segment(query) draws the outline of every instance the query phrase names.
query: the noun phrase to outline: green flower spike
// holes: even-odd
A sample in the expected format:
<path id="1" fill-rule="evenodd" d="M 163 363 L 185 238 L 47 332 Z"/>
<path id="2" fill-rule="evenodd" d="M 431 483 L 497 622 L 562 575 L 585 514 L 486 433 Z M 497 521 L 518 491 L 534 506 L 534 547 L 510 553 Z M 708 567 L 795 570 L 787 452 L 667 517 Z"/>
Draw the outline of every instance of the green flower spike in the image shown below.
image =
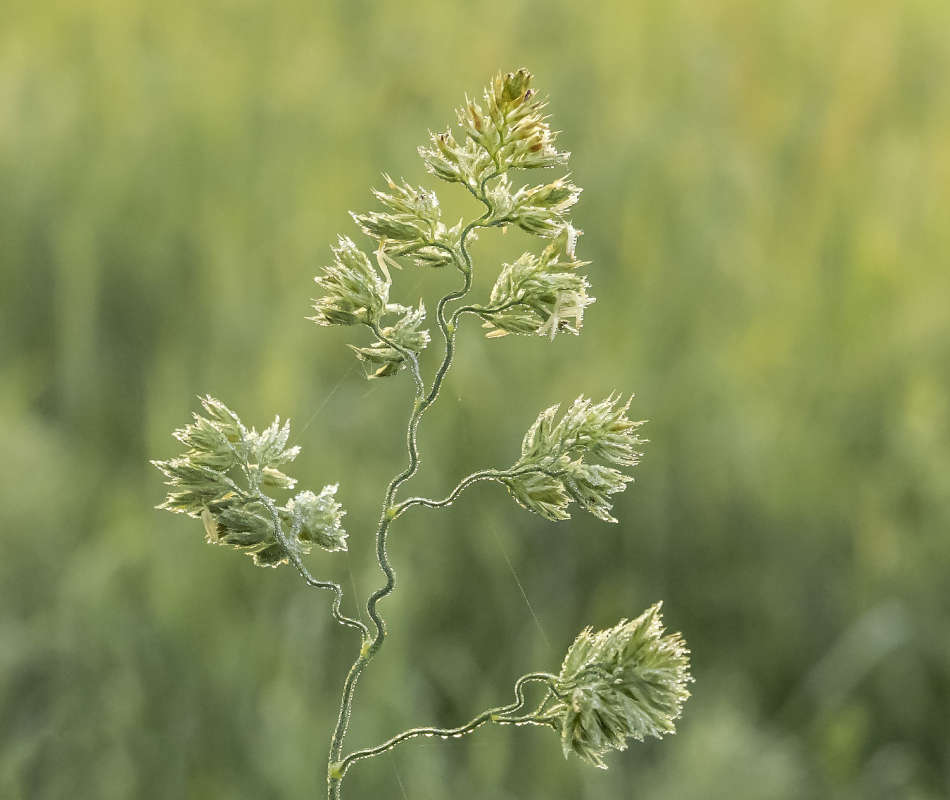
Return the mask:
<path id="1" fill-rule="evenodd" d="M 464 135 L 461 145 L 450 131 L 430 134 L 430 143 L 418 149 L 427 169 L 442 180 L 461 183 L 476 191 L 483 180 L 494 174 L 501 174 L 512 168 L 525 169 L 556 166 L 567 162 L 570 153 L 558 151 L 555 145 L 556 133 L 551 130 L 544 112 L 548 102 L 530 87 L 533 75 L 523 68 L 515 72 L 497 74 L 483 94 L 484 106 L 467 98 L 465 104 L 457 110 L 458 121 Z"/>
<path id="2" fill-rule="evenodd" d="M 403 314 L 394 324 L 381 330 L 382 339 L 377 339 L 372 345 L 365 347 L 350 345 L 358 359 L 377 368 L 367 377 L 374 378 L 394 376 L 399 369 L 406 366 L 405 350 L 418 354 L 429 344 L 430 336 L 427 330 L 419 330 L 419 326 L 427 315 L 422 301 L 416 309 L 391 304 L 387 312 Z"/>
<path id="3" fill-rule="evenodd" d="M 447 227 L 441 220 L 441 210 L 436 194 L 421 187 L 414 187 L 407 183 L 397 184 L 388 175 L 384 175 L 389 191 L 374 190 L 373 194 L 387 210 L 351 215 L 364 233 L 380 242 L 380 249 L 384 254 L 392 256 L 407 256 L 418 266 L 440 267 L 453 262 L 453 253 L 459 244 L 463 224 L 460 220 L 455 226 Z"/>
<path id="4" fill-rule="evenodd" d="M 589 283 L 586 277 L 574 271 L 586 263 L 575 260 L 574 245 L 578 232 L 569 223 L 565 223 L 558 234 L 539 256 L 526 252 L 513 263 L 505 265 L 492 290 L 490 300 L 491 311 L 476 311 L 483 318 L 488 337 L 500 337 L 510 333 L 547 336 L 552 340 L 558 332 L 579 333 L 582 327 L 584 310 L 596 299 L 588 295 Z"/>
<path id="5" fill-rule="evenodd" d="M 303 547 L 308 547 L 311 542 L 330 552 L 347 550 L 346 539 L 347 535 L 341 526 L 342 518 L 346 513 L 335 499 L 335 495 L 338 489 L 338 484 L 326 485 L 318 496 L 309 490 L 301 492 L 287 503 L 287 512 L 290 516 L 294 527 L 298 529 L 298 539 Z"/>
<path id="6" fill-rule="evenodd" d="M 277 468 L 297 458 L 299 447 L 286 447 L 290 431 L 289 420 L 281 424 L 279 418 L 261 432 L 246 427 L 235 413 L 217 399 L 207 396 L 200 400 L 206 416 L 195 413 L 192 422 L 172 435 L 187 448 L 183 454 L 168 461 L 151 461 L 167 478 L 166 483 L 172 490 L 158 508 L 203 519 L 207 541 L 232 546 L 250 555 L 258 566 L 275 566 L 287 562 L 289 554 L 275 536 L 274 519 L 267 503 L 273 505 L 282 526 L 289 526 L 290 534 L 284 533 L 284 538 L 297 554 L 309 553 L 313 543 L 330 551 L 346 549 L 346 535 L 340 524 L 344 511 L 333 498 L 337 485 L 326 486 L 318 496 L 309 491 L 301 492 L 280 507 L 264 490 L 293 490 L 297 481 Z"/>
<path id="7" fill-rule="evenodd" d="M 375 324 L 386 310 L 391 282 L 388 275 L 381 275 L 368 256 L 359 249 L 348 237 L 340 236 L 337 247 L 333 248 L 334 262 L 324 268 L 324 274 L 315 278 L 315 282 L 324 290 L 325 294 L 313 302 L 314 316 L 307 318 L 322 326 L 363 324 Z"/>
<path id="8" fill-rule="evenodd" d="M 582 631 L 568 651 L 554 687 L 559 699 L 545 714 L 545 720 L 559 731 L 565 758 L 572 752 L 592 765 L 606 769 L 603 758 L 611 749 L 626 750 L 628 738 L 641 741 L 648 736 L 659 738 L 675 732 L 675 722 L 690 694 L 686 687 L 692 680 L 689 670 L 689 651 L 679 633 L 665 635 L 659 602 L 633 621 L 623 620 L 612 628 L 596 632 L 589 628 Z"/>
<path id="9" fill-rule="evenodd" d="M 530 234 L 546 238 L 553 238 L 560 233 L 566 222 L 566 215 L 576 203 L 582 190 L 564 177 L 545 185 L 523 186 L 513 193 L 511 183 L 506 174 L 486 191 L 487 198 L 493 208 L 492 224 L 514 223 Z"/>
<path id="10" fill-rule="evenodd" d="M 552 521 L 569 519 L 568 506 L 573 500 L 602 521 L 614 522 L 609 495 L 622 491 L 633 478 L 616 468 L 591 462 L 598 460 L 619 466 L 634 467 L 642 454 L 636 449 L 646 441 L 635 434 L 645 421 L 632 421 L 626 416 L 630 401 L 621 405 L 619 396 L 613 395 L 596 404 L 583 396 L 578 397 L 559 421 L 555 421 L 559 405 L 552 406 L 542 412 L 524 437 L 521 457 L 509 472 L 523 473 L 502 480 L 520 505 Z"/>

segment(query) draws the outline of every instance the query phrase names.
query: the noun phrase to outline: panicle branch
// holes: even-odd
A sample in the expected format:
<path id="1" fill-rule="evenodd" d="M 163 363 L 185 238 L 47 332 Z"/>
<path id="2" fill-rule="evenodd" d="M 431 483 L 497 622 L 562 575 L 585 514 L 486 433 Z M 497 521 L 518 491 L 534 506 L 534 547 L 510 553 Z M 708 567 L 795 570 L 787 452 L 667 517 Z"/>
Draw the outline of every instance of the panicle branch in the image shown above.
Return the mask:
<path id="1" fill-rule="evenodd" d="M 558 404 L 541 412 L 524 437 L 521 456 L 512 470 L 535 470 L 504 481 L 511 493 L 522 506 L 552 521 L 570 519 L 568 508 L 573 500 L 602 521 L 617 522 L 611 514 L 610 495 L 622 491 L 633 478 L 616 467 L 636 467 L 642 454 L 638 449 L 645 441 L 635 433 L 646 422 L 630 420 L 627 414 L 631 400 L 622 404 L 619 395 L 612 395 L 597 404 L 582 396 L 578 397 L 561 418 L 557 420 Z M 615 466 L 595 463 L 601 460 Z"/>
<path id="2" fill-rule="evenodd" d="M 603 757 L 611 749 L 626 750 L 628 738 L 641 741 L 648 736 L 659 738 L 675 732 L 675 722 L 690 694 L 686 687 L 693 680 L 690 674 L 689 651 L 679 633 L 665 634 L 659 602 L 632 621 L 622 620 L 612 628 L 595 632 L 590 627 L 583 630 L 568 650 L 555 686 L 559 698 L 542 716 L 559 730 L 565 757 L 572 753 L 591 764 L 605 769 Z"/>
<path id="3" fill-rule="evenodd" d="M 200 399 L 205 415 L 194 413 L 192 423 L 172 434 L 187 450 L 171 460 L 151 462 L 166 476 L 166 484 L 172 489 L 158 508 L 203 519 L 207 542 L 233 547 L 250 555 L 256 565 L 274 567 L 288 562 L 291 553 L 308 553 L 314 544 L 328 551 L 346 550 L 346 533 L 341 524 L 345 512 L 335 498 L 337 484 L 327 485 L 317 494 L 308 490 L 302 491 L 277 508 L 280 520 L 295 532 L 288 549 L 279 542 L 264 499 L 268 490 L 289 491 L 294 489 L 297 481 L 277 468 L 295 459 L 300 447 L 287 447 L 290 431 L 289 420 L 281 424 L 279 417 L 260 432 L 243 424 L 237 414 L 220 401 L 208 395 Z"/>

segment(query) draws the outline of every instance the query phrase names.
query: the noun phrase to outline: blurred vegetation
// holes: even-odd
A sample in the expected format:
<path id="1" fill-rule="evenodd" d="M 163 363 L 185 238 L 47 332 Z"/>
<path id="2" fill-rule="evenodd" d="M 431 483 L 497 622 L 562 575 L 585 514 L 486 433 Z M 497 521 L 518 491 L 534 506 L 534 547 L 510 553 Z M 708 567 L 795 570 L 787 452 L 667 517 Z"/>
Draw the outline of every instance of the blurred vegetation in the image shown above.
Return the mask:
<path id="1" fill-rule="evenodd" d="M 677 736 L 615 756 L 607 773 L 562 760 L 548 730 L 485 730 L 463 743 L 417 742 L 353 769 L 347 797 L 478 798 L 936 798 L 950 795 L 946 710 L 950 705 L 950 312 L 950 6 L 944 2 L 620 2 L 346 3 L 92 0 L 57 5 L 6 0 L 0 30 L 0 512 L 0 796 L 7 798 L 283 798 L 321 795 L 327 741 L 355 636 L 330 626 L 324 594 L 307 590 L 290 569 L 261 572 L 236 553 L 204 545 L 200 525 L 151 510 L 164 491 L 145 459 L 174 453 L 170 432 L 211 391 L 259 426 L 276 413 L 294 417 L 302 485 L 340 481 L 352 548 L 336 578 L 364 595 L 379 582 L 369 540 L 385 481 L 401 467 L 409 378 L 367 383 L 344 345 L 350 332 L 321 330 L 304 321 L 313 278 L 337 232 L 357 233 L 345 210 L 368 208 L 381 170 L 423 181 L 414 148 L 498 68 L 529 67 L 547 92 L 583 195 L 576 218 L 597 299 L 581 338 L 484 340 L 472 322 L 462 334 L 460 363 L 422 434 L 423 470 L 413 490 L 441 494 L 473 467 L 508 464 L 539 408 L 585 394 L 637 391 L 633 414 L 650 418 L 648 452 L 610 527 L 584 515 L 555 527 L 519 509 L 494 485 L 476 487 L 448 513 L 411 513 L 394 528 L 393 556 L 402 586 L 385 606 L 394 636 L 362 682 L 350 745 L 368 746 L 411 724 L 455 724 L 508 698 L 515 675 L 554 667 L 581 626 L 604 626 L 664 598 L 666 618 L 692 645 L 697 683 Z M 514 232 L 475 245 L 482 292 L 519 243 Z M 445 291 L 453 275 L 409 270 L 400 275 L 404 300 Z M 435 187 L 458 214 L 477 210 L 452 187 Z"/>

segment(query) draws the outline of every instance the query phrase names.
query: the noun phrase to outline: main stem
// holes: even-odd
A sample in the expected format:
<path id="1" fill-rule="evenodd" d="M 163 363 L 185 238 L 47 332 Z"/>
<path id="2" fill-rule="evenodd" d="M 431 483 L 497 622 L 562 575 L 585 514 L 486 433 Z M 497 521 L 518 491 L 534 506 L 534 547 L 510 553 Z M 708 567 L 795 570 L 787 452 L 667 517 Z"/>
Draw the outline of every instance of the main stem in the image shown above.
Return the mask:
<path id="1" fill-rule="evenodd" d="M 482 217 L 468 224 L 460 237 L 461 263 L 453 252 L 457 267 L 463 275 L 463 287 L 441 298 L 437 306 L 436 319 L 445 343 L 445 353 L 427 395 L 420 376 L 418 362 L 414 354 L 407 350 L 417 388 L 414 404 L 407 429 L 407 445 L 409 460 L 407 467 L 392 479 L 386 490 L 376 536 L 378 562 L 386 582 L 369 597 L 366 608 L 375 629 L 374 635 L 364 637 L 359 655 L 352 665 L 345 680 L 337 722 L 331 739 L 328 763 L 328 800 L 339 800 L 345 767 L 341 764 L 343 742 L 348 728 L 356 686 L 364 669 L 380 649 L 386 636 L 386 625 L 378 610 L 378 603 L 395 589 L 395 574 L 388 557 L 387 538 L 390 524 L 397 514 L 394 499 L 399 487 L 416 474 L 420 463 L 417 445 L 417 429 L 424 413 L 437 399 L 441 386 L 454 358 L 456 325 L 446 319 L 446 305 L 467 295 L 472 285 L 472 264 L 466 245 L 467 238 L 473 229 L 481 225 L 493 213 L 490 205 L 486 202 L 487 211 Z"/>

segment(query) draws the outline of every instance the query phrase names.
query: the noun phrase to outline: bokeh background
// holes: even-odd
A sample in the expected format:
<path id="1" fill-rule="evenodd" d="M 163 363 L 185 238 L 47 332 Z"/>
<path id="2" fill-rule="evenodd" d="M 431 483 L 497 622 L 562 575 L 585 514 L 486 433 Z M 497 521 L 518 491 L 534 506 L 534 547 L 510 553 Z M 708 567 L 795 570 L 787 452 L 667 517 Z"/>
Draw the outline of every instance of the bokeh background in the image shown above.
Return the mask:
<path id="1" fill-rule="evenodd" d="M 556 666 L 580 627 L 609 625 L 662 598 L 667 619 L 692 645 L 696 682 L 677 735 L 614 755 L 606 773 L 561 758 L 556 737 L 547 729 L 486 729 L 463 742 L 414 741 L 349 773 L 347 798 L 939 799 L 950 795 L 950 257 L 950 6 L 942 0 L 872 3 L 863 0 L 411 3 L 92 0 L 59 4 L 5 0 L 0 35 L 0 798 L 294 798 L 323 796 L 325 749 L 355 637 L 327 621 L 327 596 L 307 589 L 289 569 L 258 570 L 242 555 L 203 544 L 201 524 L 153 511 L 164 489 L 146 460 L 176 453 L 170 434 L 211 391 L 259 426 L 276 413 L 294 418 L 302 486 L 339 481 L 352 542 L 349 556 L 312 556 L 311 567 L 365 596 L 379 583 L 370 540 L 384 484 L 404 463 L 402 430 L 411 398 L 408 376 L 368 383 L 346 347 L 357 331 L 319 329 L 304 320 L 316 274 L 338 232 L 357 235 L 347 209 L 368 210 L 382 170 L 430 185 L 414 149 L 499 68 L 529 67 L 547 93 L 583 196 L 575 217 L 597 300 L 580 338 L 485 340 L 473 321 L 461 332 L 459 363 L 422 433 L 423 470 L 412 489 L 440 496 L 472 468 L 510 463 L 538 410 L 581 393 L 637 392 L 633 414 L 650 419 L 648 452 L 610 527 L 585 516 L 554 526 L 516 507 L 499 487 L 479 485 L 446 513 L 412 512 L 394 528 L 392 552 L 401 586 L 384 607 L 393 635 L 363 680 L 349 744 L 367 747 L 412 724 L 456 724 L 508 698 L 515 676 Z M 526 242 L 517 232 L 485 233 L 475 247 L 480 294 Z M 397 276 L 397 300 L 432 299 L 458 282 L 453 274 L 408 269 Z M 457 187 L 437 186 L 451 215 L 479 212 Z"/>

